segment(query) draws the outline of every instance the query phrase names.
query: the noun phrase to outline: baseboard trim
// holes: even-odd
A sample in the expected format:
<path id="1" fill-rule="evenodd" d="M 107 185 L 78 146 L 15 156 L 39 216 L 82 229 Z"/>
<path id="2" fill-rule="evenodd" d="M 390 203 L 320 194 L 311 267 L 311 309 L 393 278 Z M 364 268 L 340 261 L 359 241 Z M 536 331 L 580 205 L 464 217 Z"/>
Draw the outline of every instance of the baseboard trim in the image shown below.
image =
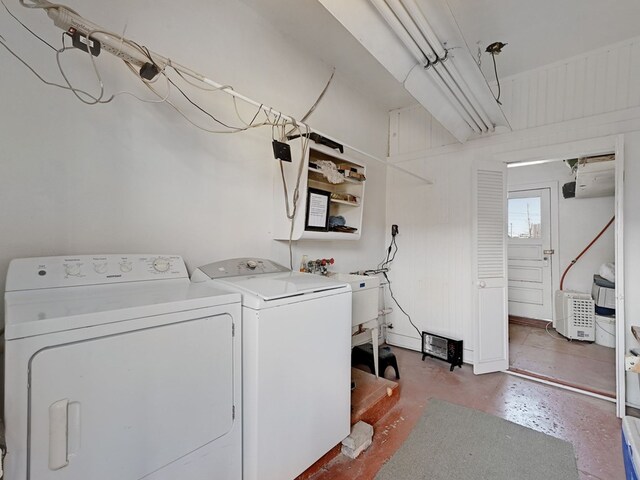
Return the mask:
<path id="1" fill-rule="evenodd" d="M 549 324 L 550 320 L 531 319 L 531 318 L 509 315 L 508 317 L 509 323 L 537 328 L 545 328 Z"/>
<path id="2" fill-rule="evenodd" d="M 511 367 L 503 373 L 505 373 L 538 382 L 553 386 L 578 393 L 581 393 L 592 397 L 616 403 L 616 398 L 615 394 L 586 387 L 580 386 L 551 377 L 549 377 L 524 370 Z"/>

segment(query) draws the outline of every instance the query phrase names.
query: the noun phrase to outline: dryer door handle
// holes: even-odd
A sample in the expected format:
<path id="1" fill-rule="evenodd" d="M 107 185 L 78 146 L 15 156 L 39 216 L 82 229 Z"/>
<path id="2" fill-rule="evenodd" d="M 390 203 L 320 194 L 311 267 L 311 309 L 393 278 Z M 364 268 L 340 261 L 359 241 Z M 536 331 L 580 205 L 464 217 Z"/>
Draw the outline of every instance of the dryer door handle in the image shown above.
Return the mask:
<path id="1" fill-rule="evenodd" d="M 49 452 L 48 465 L 50 470 L 58 470 L 68 465 L 68 440 L 67 436 L 68 428 L 68 411 L 69 399 L 62 399 L 51 404 L 49 408 Z"/>

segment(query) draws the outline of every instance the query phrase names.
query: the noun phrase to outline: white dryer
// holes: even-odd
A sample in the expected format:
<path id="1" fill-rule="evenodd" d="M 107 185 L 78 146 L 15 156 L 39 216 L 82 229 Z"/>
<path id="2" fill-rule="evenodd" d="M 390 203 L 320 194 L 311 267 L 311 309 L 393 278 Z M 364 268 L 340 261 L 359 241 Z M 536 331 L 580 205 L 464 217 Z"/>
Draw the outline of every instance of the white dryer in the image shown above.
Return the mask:
<path id="1" fill-rule="evenodd" d="M 215 285 L 226 290 L 243 293 L 243 480 L 292 480 L 350 434 L 350 400 L 351 286 L 316 275 L 293 272 L 271 261 L 262 259 L 239 258 L 202 266 L 192 273 L 192 281 Z"/>
<path id="2" fill-rule="evenodd" d="M 6 480 L 189 480 L 214 479 L 237 480 L 241 478 L 241 297 L 204 284 L 192 285 L 180 256 L 123 255 L 83 256 L 18 259 L 11 262 L 7 277 L 5 299 L 5 370 Z"/>

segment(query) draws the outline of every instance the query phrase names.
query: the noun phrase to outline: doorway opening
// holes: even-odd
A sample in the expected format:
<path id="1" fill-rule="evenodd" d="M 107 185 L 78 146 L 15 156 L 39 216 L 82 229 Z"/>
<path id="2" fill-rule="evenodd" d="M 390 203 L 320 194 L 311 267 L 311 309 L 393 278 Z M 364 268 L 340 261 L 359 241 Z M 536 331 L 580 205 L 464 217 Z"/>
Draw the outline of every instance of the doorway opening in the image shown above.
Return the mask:
<path id="1" fill-rule="evenodd" d="M 595 277 L 615 261 L 616 245 L 614 228 L 608 228 L 578 261 L 573 261 L 602 229 L 615 213 L 615 160 L 613 155 L 600 155 L 581 159 L 552 160 L 508 169 L 507 245 L 509 336 L 509 366 L 512 371 L 615 399 L 616 395 L 616 367 L 615 316 L 593 315 L 592 324 L 587 326 L 589 334 L 581 339 L 576 332 L 568 332 L 562 294 L 558 295 L 562 273 L 569 264 L 573 266 L 564 279 L 563 292 L 581 292 L 586 303 L 590 302 Z M 590 168 L 578 170 L 579 166 L 600 162 L 599 176 L 595 181 L 587 175 L 579 175 Z"/>

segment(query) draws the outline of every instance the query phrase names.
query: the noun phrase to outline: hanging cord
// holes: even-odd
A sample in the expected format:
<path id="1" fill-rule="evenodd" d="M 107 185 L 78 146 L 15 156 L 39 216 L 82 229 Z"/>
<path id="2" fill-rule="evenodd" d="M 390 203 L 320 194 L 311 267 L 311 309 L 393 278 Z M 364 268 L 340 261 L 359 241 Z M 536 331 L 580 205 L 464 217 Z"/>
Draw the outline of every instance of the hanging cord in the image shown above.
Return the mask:
<path id="1" fill-rule="evenodd" d="M 422 333 L 414 323 L 411 317 L 403 308 L 399 303 L 394 294 L 391 285 L 392 283 L 387 274 L 387 267 L 393 262 L 398 251 L 398 246 L 395 239 L 397 234 L 393 234 L 391 241 L 387 249 L 385 260 L 379 264 L 377 269 L 371 272 L 374 273 L 382 273 L 387 282 L 391 298 L 403 314 L 408 318 L 409 322 L 417 332 L 419 337 L 422 338 Z"/>
<path id="2" fill-rule="evenodd" d="M 290 223 L 290 228 L 288 241 L 289 261 L 290 270 L 293 270 L 293 235 L 295 223 L 295 219 L 298 211 L 298 204 L 300 192 L 300 185 L 302 176 L 305 169 L 308 165 L 307 158 L 307 154 L 309 142 L 310 130 L 308 126 L 304 126 L 306 134 L 302 134 L 300 127 L 296 124 L 292 131 L 296 131 L 300 132 L 301 152 L 296 179 L 295 186 L 290 200 L 282 159 L 279 163 L 284 196 L 286 216 Z M 274 138 L 274 131 L 272 127 L 272 138 Z M 282 128 L 284 129 L 286 125 L 283 123 Z M 280 140 L 285 140 L 281 136 Z"/>
<path id="3" fill-rule="evenodd" d="M 573 266 L 590 248 L 604 233 L 615 220 L 615 214 L 611 219 L 595 238 L 591 241 L 583 251 L 574 259 L 571 262 L 565 270 L 561 278 L 560 283 L 560 290 L 563 290 L 563 283 L 566 276 L 568 272 Z"/>
<path id="4" fill-rule="evenodd" d="M 497 66 L 495 57 L 496 53 L 491 53 L 491 56 L 493 60 L 494 71 L 498 89 L 497 97 L 495 98 L 497 103 L 500 105 L 503 105 L 500 101 L 501 91 L 501 87 L 497 70 Z"/>
<path id="5" fill-rule="evenodd" d="M 386 280 L 387 280 L 390 294 L 391 297 L 395 303 L 401 311 L 408 319 L 410 323 L 417 332 L 420 338 L 422 335 L 421 331 L 418 328 L 413 322 L 411 317 L 402 307 L 398 302 L 393 293 L 391 286 L 391 282 L 389 278 L 388 277 L 387 272 L 382 272 Z"/>
<path id="6" fill-rule="evenodd" d="M 304 123 L 315 110 L 319 103 L 320 103 L 332 82 L 336 71 L 334 66 L 332 72 L 325 86 L 319 95 L 314 103 L 301 119 L 300 122 Z M 296 131 L 295 125 L 294 128 L 282 136 L 285 138 L 289 136 Z"/>

